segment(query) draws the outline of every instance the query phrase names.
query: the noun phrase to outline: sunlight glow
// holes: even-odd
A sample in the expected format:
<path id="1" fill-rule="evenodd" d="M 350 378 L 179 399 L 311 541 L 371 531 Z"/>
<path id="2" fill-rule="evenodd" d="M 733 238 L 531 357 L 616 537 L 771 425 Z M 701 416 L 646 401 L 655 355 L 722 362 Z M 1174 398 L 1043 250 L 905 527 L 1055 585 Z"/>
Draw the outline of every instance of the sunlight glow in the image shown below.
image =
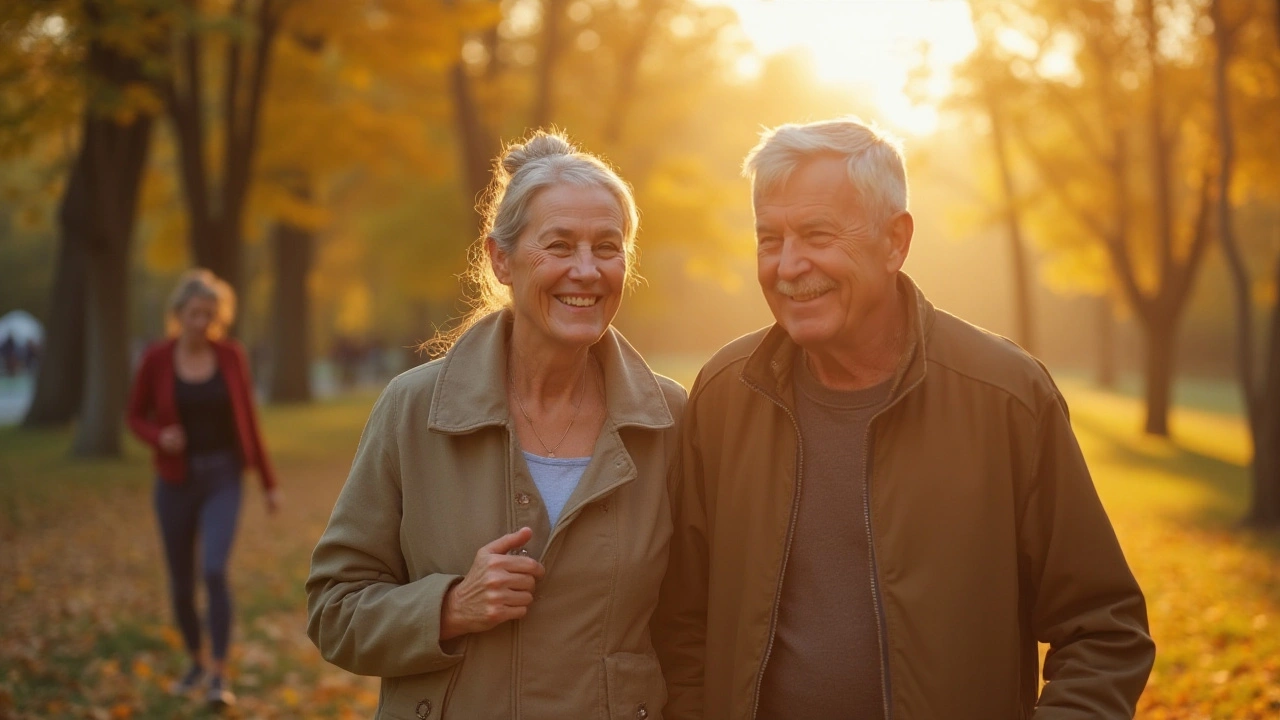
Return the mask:
<path id="1" fill-rule="evenodd" d="M 870 100 L 884 115 L 875 119 L 908 134 L 931 134 L 939 124 L 936 104 L 950 89 L 950 69 L 971 52 L 976 44 L 967 2 L 963 0 L 702 0 L 707 3 L 728 5 L 737 11 L 744 31 L 762 57 L 798 48 L 810 53 L 820 80 L 866 90 L 872 94 Z M 909 95 L 905 90 L 910 73 L 923 63 L 928 75 Z M 758 60 L 739 62 L 739 71 L 747 74 L 760 66 Z M 922 47 L 927 47 L 927 55 L 922 57 Z"/>

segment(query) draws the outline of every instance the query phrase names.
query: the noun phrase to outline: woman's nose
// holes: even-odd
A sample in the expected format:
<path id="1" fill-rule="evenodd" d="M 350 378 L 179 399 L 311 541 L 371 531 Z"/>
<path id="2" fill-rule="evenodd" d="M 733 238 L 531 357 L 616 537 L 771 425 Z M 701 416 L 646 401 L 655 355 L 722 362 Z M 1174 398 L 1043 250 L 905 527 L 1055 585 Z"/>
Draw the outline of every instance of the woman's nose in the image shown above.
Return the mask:
<path id="1" fill-rule="evenodd" d="M 573 261 L 570 272 L 570 277 L 583 280 L 591 280 L 599 277 L 601 274 L 597 259 L 590 248 L 579 248 L 573 257 Z"/>

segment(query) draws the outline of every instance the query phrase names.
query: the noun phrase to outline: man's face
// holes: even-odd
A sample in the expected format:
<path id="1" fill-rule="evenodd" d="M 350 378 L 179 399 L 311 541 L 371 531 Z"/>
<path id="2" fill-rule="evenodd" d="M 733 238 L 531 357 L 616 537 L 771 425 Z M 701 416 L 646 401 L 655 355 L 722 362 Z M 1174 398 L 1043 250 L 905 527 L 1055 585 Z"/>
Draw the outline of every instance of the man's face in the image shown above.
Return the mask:
<path id="1" fill-rule="evenodd" d="M 859 330 L 868 318 L 890 310 L 895 294 L 895 277 L 905 259 L 910 237 L 910 218 L 904 211 L 884 228 L 871 227 L 847 172 L 844 160 L 834 157 L 817 157 L 800 165 L 782 188 L 755 198 L 758 262 L 758 281 L 774 316 L 793 340 L 807 351 L 837 351 L 843 346 L 856 345 Z M 900 237 L 905 215 L 905 243 Z"/>

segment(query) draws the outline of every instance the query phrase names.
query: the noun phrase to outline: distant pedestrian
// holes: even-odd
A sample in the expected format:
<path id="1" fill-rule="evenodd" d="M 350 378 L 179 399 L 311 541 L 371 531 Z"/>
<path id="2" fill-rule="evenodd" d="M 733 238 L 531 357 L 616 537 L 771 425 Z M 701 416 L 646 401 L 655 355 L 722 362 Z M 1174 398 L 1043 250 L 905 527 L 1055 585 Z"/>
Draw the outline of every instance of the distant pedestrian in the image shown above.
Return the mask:
<path id="1" fill-rule="evenodd" d="M 149 348 L 144 354 L 132 388 L 127 419 L 134 433 L 153 448 L 157 475 L 154 498 L 165 551 L 175 614 L 191 663 L 187 673 L 171 688 L 177 695 L 191 692 L 208 680 L 206 698 L 214 706 L 235 703 L 224 674 L 232 620 L 232 609 L 226 570 L 241 503 L 241 469 L 256 467 L 265 492 L 268 511 L 274 514 L 280 505 L 276 485 L 258 426 L 248 363 L 242 346 L 222 336 L 234 317 L 234 294 L 229 286 L 206 269 L 186 272 L 171 297 L 168 322 L 170 338 Z M 208 596 L 208 622 L 211 644 L 211 661 L 207 668 L 202 658 L 200 623 L 194 603 L 196 536 L 201 538 L 201 566 Z"/>
<path id="2" fill-rule="evenodd" d="M 4 339 L 0 343 L 0 370 L 6 376 L 12 376 L 16 374 L 17 353 L 17 345 L 12 335 L 5 335 Z"/>

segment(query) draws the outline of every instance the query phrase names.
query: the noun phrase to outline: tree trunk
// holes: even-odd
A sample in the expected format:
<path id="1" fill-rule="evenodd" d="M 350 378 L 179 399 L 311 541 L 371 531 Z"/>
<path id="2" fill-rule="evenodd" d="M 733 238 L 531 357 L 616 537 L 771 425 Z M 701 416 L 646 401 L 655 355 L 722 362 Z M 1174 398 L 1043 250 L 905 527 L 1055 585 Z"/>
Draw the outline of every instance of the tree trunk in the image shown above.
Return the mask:
<path id="1" fill-rule="evenodd" d="M 86 122 L 85 148 L 93 229 L 88 238 L 88 261 L 84 397 L 72 449 L 74 455 L 88 457 L 119 456 L 121 427 L 129 378 L 129 347 L 128 314 L 130 249 L 136 217 L 137 203 L 147 156 L 152 122 L 149 116 L 140 116 L 124 126 L 108 118 L 91 118 Z"/>
<path id="2" fill-rule="evenodd" d="M 23 421 L 23 426 L 29 428 L 67 424 L 73 419 L 81 404 L 84 378 L 86 291 L 88 264 L 86 245 L 89 211 L 86 177 L 86 160 L 83 148 L 71 171 L 59 210 L 59 250 L 52 288 L 46 339 L 41 355 L 33 399 Z"/>
<path id="3" fill-rule="evenodd" d="M 1253 489 L 1251 506 L 1248 518 L 1251 523 L 1258 526 L 1275 527 L 1280 526 L 1280 298 L 1272 306 L 1266 361 L 1263 366 L 1261 381 L 1261 393 L 1258 405 L 1258 433 L 1256 437 L 1253 473 Z M 1276 259 L 1274 282 L 1280 283 L 1280 258 Z"/>
<path id="4" fill-rule="evenodd" d="M 1176 322 L 1146 321 L 1144 325 L 1146 342 L 1145 353 L 1146 410 L 1145 433 L 1165 437 L 1169 435 L 1168 417 L 1171 405 L 1172 385 L 1174 374 L 1174 352 L 1176 345 Z"/>
<path id="5" fill-rule="evenodd" d="M 1096 301 L 1097 313 L 1098 346 L 1097 344 L 1098 360 L 1096 383 L 1100 388 L 1107 390 L 1114 390 L 1117 385 L 1116 355 L 1115 344 L 1115 318 L 1112 298 L 1109 292 L 1102 294 Z"/>
<path id="6" fill-rule="evenodd" d="M 121 426 L 129 380 L 128 289 L 128 253 L 106 252 L 93 254 L 88 276 L 87 347 L 89 351 L 84 363 L 84 400 L 72 447 L 72 455 L 84 457 L 118 457 L 121 453 Z"/>
<path id="7" fill-rule="evenodd" d="M 1033 300 L 1027 247 L 1023 238 L 1019 214 L 1019 206 L 1007 150 L 1008 142 L 1004 128 L 1004 118 L 994 93 L 989 87 L 985 98 L 992 130 L 992 139 L 1001 181 L 1005 219 L 1010 245 L 1014 291 L 1013 303 L 1014 307 L 1016 335 L 1014 339 L 1027 352 L 1035 354 L 1033 322 Z"/>
<path id="8" fill-rule="evenodd" d="M 464 63 L 460 61 L 453 65 L 450 72 L 451 93 L 453 97 L 455 124 L 460 142 L 458 144 L 462 160 L 464 189 L 467 199 L 478 206 L 482 202 L 490 180 L 490 162 L 497 148 L 496 138 L 492 138 L 480 115 L 471 82 Z M 478 228 L 482 219 L 477 212 L 476 220 Z"/>
<path id="9" fill-rule="evenodd" d="M 110 103 L 99 109 L 92 95 L 90 104 L 86 107 L 82 149 L 89 209 L 86 242 L 88 257 L 84 396 L 72 448 L 73 455 L 90 457 L 119 456 L 121 428 L 129 377 L 129 347 L 128 314 L 130 252 L 143 175 L 146 168 L 153 118 L 145 113 L 134 113 L 128 120 L 118 121 Z M 89 44 L 86 67 L 96 83 L 117 88 L 146 82 L 147 58 L 129 55 L 96 40 Z M 103 8 L 91 3 L 87 9 L 91 21 L 101 22 Z"/>
<path id="10" fill-rule="evenodd" d="M 544 0 L 542 45 L 532 121 L 533 128 L 544 128 L 552 122 L 555 69 L 562 45 L 561 32 L 563 21 L 565 0 Z"/>
<path id="11" fill-rule="evenodd" d="M 276 223 L 272 233 L 275 282 L 273 297 L 274 311 L 272 341 L 272 367 L 268 393 L 273 402 L 305 403 L 311 401 L 312 397 L 309 379 L 311 359 L 310 308 L 307 281 L 313 258 L 314 239 L 312 231 L 296 227 L 286 223 Z"/>
<path id="12" fill-rule="evenodd" d="M 187 209 L 191 253 L 197 264 L 211 270 L 231 286 L 239 298 L 244 296 L 243 247 L 243 214 L 251 184 L 264 95 L 276 37 L 288 4 L 277 0 L 260 0 L 253 6 L 243 2 L 235 3 L 228 19 L 250 30 L 219 49 L 223 54 L 213 58 L 224 84 L 220 104 L 205 96 L 203 72 L 210 62 L 202 34 L 208 29 L 194 23 L 181 29 L 170 58 L 173 71 L 163 88 L 168 113 L 175 130 L 184 198 Z M 209 163 L 205 123 L 207 115 L 221 126 L 221 163 Z M 253 38 L 252 49 L 246 46 L 245 38 Z M 208 114 L 207 105 L 217 109 Z"/>
<path id="13" fill-rule="evenodd" d="M 641 0 L 639 25 L 630 41 L 621 52 L 616 75 L 614 96 L 605 120 L 603 138 L 607 147 L 617 147 L 621 142 L 626 121 L 635 95 L 641 61 L 652 36 L 656 20 L 667 0 Z"/>

